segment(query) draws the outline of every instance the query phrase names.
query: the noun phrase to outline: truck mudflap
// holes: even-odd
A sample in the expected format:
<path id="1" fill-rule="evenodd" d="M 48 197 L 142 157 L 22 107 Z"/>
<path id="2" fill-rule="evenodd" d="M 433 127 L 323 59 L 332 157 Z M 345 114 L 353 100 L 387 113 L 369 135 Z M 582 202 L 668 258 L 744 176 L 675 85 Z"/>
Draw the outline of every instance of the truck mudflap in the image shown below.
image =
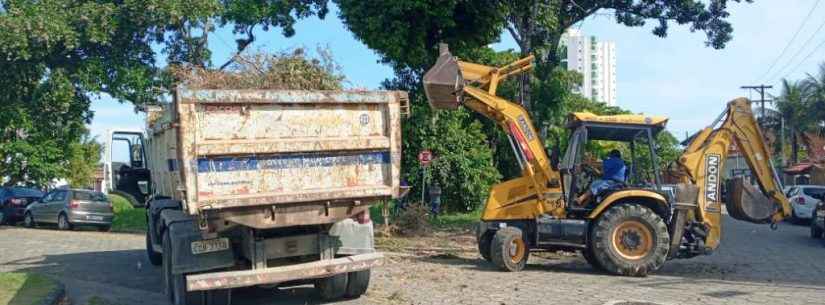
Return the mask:
<path id="1" fill-rule="evenodd" d="M 197 274 L 186 276 L 187 291 L 198 291 L 244 287 L 266 284 L 274 284 L 303 279 L 323 278 L 338 274 L 364 270 L 381 265 L 383 254 L 379 253 L 368 253 L 332 259 L 292 265 L 253 270 L 232 271 Z"/>

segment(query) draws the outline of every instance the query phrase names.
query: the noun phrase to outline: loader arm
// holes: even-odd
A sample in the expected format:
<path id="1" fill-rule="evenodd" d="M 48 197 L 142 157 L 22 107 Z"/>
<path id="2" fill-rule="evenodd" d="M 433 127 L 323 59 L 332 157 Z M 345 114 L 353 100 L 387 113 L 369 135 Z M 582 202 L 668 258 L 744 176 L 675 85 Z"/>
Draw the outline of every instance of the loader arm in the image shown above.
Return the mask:
<path id="1" fill-rule="evenodd" d="M 718 246 L 720 235 L 722 171 L 732 143 L 736 143 L 758 184 L 761 195 L 752 190 L 740 179 L 728 193 L 727 207 L 730 215 L 737 219 L 756 223 L 777 222 L 790 215 L 791 209 L 789 202 L 782 191 L 782 184 L 770 162 L 771 156 L 757 121 L 751 109 L 751 102 L 744 98 L 738 98 L 728 103 L 726 110 L 710 125 L 698 133 L 689 144 L 677 161 L 683 171 L 682 183 L 696 185 L 699 191 L 696 208 L 693 214 L 693 219 L 704 224 L 709 230 L 705 244 L 712 249 Z"/>
<path id="2" fill-rule="evenodd" d="M 441 53 L 435 65 L 424 75 L 424 88 L 431 107 L 439 109 L 455 109 L 462 105 L 487 117 L 503 128 L 507 135 L 522 171 L 522 177 L 528 179 L 531 185 L 530 190 L 523 197 L 536 197 L 536 202 L 544 202 L 545 194 L 548 190 L 548 181 L 558 181 L 558 173 L 551 168 L 549 158 L 527 111 L 520 105 L 497 96 L 496 91 L 500 82 L 509 77 L 532 69 L 533 55 L 526 57 L 502 67 L 492 67 L 458 60 L 451 54 L 445 45 L 441 45 Z M 542 204 L 537 204 L 536 210 L 540 214 L 545 212 Z"/>

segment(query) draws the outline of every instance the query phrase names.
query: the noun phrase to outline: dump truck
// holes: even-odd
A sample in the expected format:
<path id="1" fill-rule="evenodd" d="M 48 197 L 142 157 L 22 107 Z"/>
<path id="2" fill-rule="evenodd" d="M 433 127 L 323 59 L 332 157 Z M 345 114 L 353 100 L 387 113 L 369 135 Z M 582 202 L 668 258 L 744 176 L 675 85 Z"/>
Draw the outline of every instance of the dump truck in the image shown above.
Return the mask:
<path id="1" fill-rule="evenodd" d="M 180 88 L 175 89 L 171 102 L 146 108 L 146 130 L 114 130 L 109 133 L 105 163 L 106 185 L 147 207 L 146 253 L 151 264 L 162 267 L 165 291 L 173 304 L 226 304 L 230 302 L 232 289 L 238 287 L 313 284 L 323 299 L 356 298 L 368 289 L 371 268 L 381 263 L 382 255 L 374 250 L 372 223 L 369 216 L 369 206 L 398 196 L 401 148 L 401 111 L 407 100 L 406 92 L 395 91 L 217 90 Z"/>

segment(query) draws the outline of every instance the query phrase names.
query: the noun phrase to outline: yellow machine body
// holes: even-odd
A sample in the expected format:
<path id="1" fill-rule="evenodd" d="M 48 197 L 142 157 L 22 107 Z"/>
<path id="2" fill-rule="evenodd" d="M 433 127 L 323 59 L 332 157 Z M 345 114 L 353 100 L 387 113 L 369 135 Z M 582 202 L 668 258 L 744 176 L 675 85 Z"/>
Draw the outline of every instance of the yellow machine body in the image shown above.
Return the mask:
<path id="1" fill-rule="evenodd" d="M 573 219 L 595 220 L 610 207 L 629 201 L 643 204 L 655 211 L 664 219 L 670 219 L 671 204 L 680 204 L 654 190 L 631 188 L 618 190 L 608 195 L 583 214 L 576 212 L 565 192 L 564 175 L 553 167 L 528 113 L 521 105 L 496 96 L 496 92 L 499 82 L 510 76 L 532 69 L 532 56 L 524 58 L 503 67 L 493 67 L 460 61 L 449 53 L 443 45 L 441 55 L 435 65 L 424 76 L 424 87 L 429 103 L 435 109 L 455 109 L 463 105 L 493 120 L 507 132 L 523 176 L 494 185 L 491 189 L 482 216 L 482 221 L 500 221 L 533 220 L 546 215 L 556 219 Z M 738 212 L 738 219 L 759 223 L 770 222 L 775 223 L 790 215 L 790 205 L 782 192 L 780 183 L 770 163 L 770 154 L 747 99 L 741 98 L 730 102 L 724 113 L 712 124 L 697 134 L 677 161 L 682 184 L 698 188 L 699 194 L 697 202 L 686 203 L 689 209 L 675 210 L 681 216 L 679 225 L 701 223 L 709 232 L 704 238 L 704 250 L 708 253 L 718 246 L 721 230 L 721 173 L 730 148 L 734 142 L 738 145 L 758 182 L 763 200 L 752 200 L 759 197 L 750 192 L 740 192 L 752 196 L 750 202 L 743 202 L 741 198 L 729 199 L 728 205 Z M 664 129 L 668 119 L 664 117 L 635 114 L 602 116 L 584 112 L 569 114 L 567 126 L 571 131 L 582 126 L 600 126 L 607 129 L 636 128 L 648 130 L 654 134 Z M 676 243 L 670 251 L 679 249 L 680 236 L 675 236 Z M 768 210 L 768 214 L 754 212 Z"/>

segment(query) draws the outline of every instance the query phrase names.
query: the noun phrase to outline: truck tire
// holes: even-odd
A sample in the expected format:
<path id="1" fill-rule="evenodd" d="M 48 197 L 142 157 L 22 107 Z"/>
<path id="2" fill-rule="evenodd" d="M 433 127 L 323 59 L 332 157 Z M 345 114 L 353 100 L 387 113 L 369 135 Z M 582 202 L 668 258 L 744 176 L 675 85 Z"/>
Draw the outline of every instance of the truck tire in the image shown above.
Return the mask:
<path id="1" fill-rule="evenodd" d="M 608 272 L 619 275 L 634 276 L 645 276 L 649 273 L 659 269 L 666 260 L 670 241 L 667 228 L 662 218 L 646 207 L 638 204 L 622 204 L 610 208 L 599 217 L 591 233 L 591 246 L 595 260 Z"/>
<path id="2" fill-rule="evenodd" d="M 345 296 L 348 298 L 357 298 L 364 294 L 367 290 L 369 286 L 371 272 L 368 268 L 367 270 L 352 272 L 348 273 L 347 287 Z"/>
<path id="3" fill-rule="evenodd" d="M 506 271 L 515 272 L 521 271 L 525 267 L 529 257 L 529 248 L 523 237 L 522 231 L 515 227 L 505 227 L 498 230 L 492 238 L 490 255 L 492 262 L 501 269 Z"/>
<path id="4" fill-rule="evenodd" d="M 171 236 L 167 231 L 163 235 L 163 256 L 162 261 L 164 274 L 164 281 L 165 293 L 173 305 L 205 305 L 205 300 L 204 295 L 201 291 L 193 292 L 187 292 L 185 285 L 185 274 L 172 274 L 171 257 L 172 257 Z"/>
<path id="5" fill-rule="evenodd" d="M 146 243 L 146 249 L 147 257 L 150 263 L 154 266 L 161 266 L 163 259 L 163 254 L 156 252 L 152 243 L 150 233 L 148 230 L 145 235 Z"/>
<path id="6" fill-rule="evenodd" d="M 483 259 L 489 262 L 493 261 L 492 260 L 491 255 L 491 245 L 493 237 L 493 232 L 486 232 L 486 233 L 478 237 L 478 241 L 477 239 L 479 253 Z"/>
<path id="7" fill-rule="evenodd" d="M 347 284 L 348 280 L 348 274 L 344 273 L 340 274 L 337 274 L 330 277 L 319 279 L 315 284 L 316 289 L 318 290 L 319 294 L 323 300 L 328 301 L 340 299 L 346 295 L 348 286 Z"/>

